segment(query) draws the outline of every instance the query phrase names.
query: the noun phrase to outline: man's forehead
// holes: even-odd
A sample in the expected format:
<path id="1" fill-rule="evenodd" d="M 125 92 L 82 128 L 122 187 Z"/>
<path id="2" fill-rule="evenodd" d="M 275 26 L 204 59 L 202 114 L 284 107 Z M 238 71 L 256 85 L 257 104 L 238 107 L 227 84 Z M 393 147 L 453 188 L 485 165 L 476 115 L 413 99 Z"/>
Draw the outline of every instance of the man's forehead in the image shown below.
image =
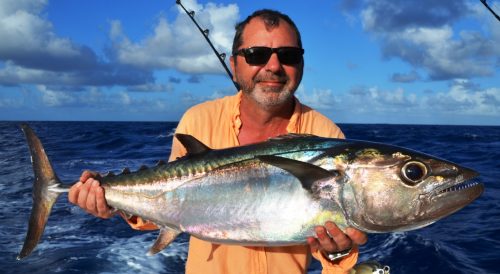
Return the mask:
<path id="1" fill-rule="evenodd" d="M 277 21 L 271 20 L 267 21 L 263 17 L 259 16 L 258 17 L 252 18 L 245 27 L 244 31 L 251 27 L 265 28 L 268 32 L 270 32 L 277 28 L 281 28 L 283 27 L 289 29 L 290 31 L 294 31 L 291 25 L 287 22 L 281 18 L 276 18 L 278 19 Z"/>
<path id="2" fill-rule="evenodd" d="M 270 33 L 277 30 L 284 33 L 292 38 L 294 42 L 297 42 L 298 40 L 296 33 L 292 26 L 287 22 L 281 18 L 274 24 L 267 24 L 262 17 L 256 17 L 251 19 L 244 29 L 242 35 L 242 42 L 245 43 L 255 37 L 256 34 L 264 30 L 268 33 Z"/>

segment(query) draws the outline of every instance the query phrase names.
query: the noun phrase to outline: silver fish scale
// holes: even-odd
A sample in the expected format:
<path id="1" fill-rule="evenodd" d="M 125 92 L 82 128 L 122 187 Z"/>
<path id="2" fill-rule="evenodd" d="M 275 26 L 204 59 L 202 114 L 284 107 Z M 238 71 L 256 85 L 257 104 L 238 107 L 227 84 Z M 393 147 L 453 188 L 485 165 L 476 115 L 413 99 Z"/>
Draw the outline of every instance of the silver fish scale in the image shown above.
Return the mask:
<path id="1" fill-rule="evenodd" d="M 187 181 L 175 188 L 152 199 L 146 199 L 135 196 L 134 205 L 135 210 L 142 208 L 137 214 L 154 221 L 160 225 L 174 226 L 199 238 L 220 243 L 243 243 L 248 242 L 253 244 L 280 245 L 303 243 L 305 238 L 313 235 L 314 218 L 319 215 L 325 210 L 317 200 L 313 199 L 296 178 L 281 169 L 251 160 L 252 161 L 232 164 L 220 172 L 213 172 L 208 176 L 204 176 Z M 155 208 L 154 212 L 149 210 Z"/>

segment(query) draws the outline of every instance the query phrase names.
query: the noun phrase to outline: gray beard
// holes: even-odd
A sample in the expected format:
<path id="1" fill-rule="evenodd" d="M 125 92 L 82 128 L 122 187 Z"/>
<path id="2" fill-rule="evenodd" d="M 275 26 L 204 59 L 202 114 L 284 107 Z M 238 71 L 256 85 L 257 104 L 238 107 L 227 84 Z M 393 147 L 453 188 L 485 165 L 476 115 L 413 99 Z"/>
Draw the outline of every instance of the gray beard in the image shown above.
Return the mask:
<path id="1" fill-rule="evenodd" d="M 265 109 L 270 109 L 275 107 L 280 106 L 292 100 L 294 93 L 286 86 L 283 88 L 267 87 L 265 88 L 259 87 L 254 83 L 253 87 L 246 83 L 241 83 L 241 87 L 242 91 L 248 95 L 260 106 Z"/>
<path id="2" fill-rule="evenodd" d="M 280 90 L 270 89 L 265 89 L 255 88 L 248 93 L 252 99 L 265 109 L 268 109 L 283 105 L 284 104 L 293 98 L 293 92 L 287 89 Z"/>

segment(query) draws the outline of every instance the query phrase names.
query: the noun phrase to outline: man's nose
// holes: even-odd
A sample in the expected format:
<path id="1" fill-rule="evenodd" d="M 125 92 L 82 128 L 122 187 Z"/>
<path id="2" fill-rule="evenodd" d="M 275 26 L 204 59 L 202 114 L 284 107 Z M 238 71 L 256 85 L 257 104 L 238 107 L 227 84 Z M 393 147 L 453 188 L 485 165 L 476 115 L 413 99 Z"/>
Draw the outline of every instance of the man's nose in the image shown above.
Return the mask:
<path id="1" fill-rule="evenodd" d="M 282 65 L 279 60 L 277 53 L 272 53 L 271 57 L 270 58 L 266 64 L 265 67 L 266 70 L 274 72 L 280 71 L 282 69 Z"/>

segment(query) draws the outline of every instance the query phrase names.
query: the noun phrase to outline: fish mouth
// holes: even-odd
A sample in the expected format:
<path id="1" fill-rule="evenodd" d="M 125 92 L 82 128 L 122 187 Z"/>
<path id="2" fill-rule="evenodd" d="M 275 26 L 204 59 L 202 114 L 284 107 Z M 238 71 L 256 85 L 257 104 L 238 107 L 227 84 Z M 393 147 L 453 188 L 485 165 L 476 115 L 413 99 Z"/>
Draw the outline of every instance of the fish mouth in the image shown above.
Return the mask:
<path id="1" fill-rule="evenodd" d="M 435 196 L 439 196 L 439 195 L 448 193 L 452 192 L 469 191 L 473 192 L 472 191 L 476 192 L 480 190 L 479 195 L 481 194 L 483 189 L 484 189 L 484 184 L 480 182 L 475 178 L 474 178 L 467 180 L 452 186 L 439 190 L 435 193 Z"/>
<path id="2" fill-rule="evenodd" d="M 469 197 L 469 199 L 474 199 L 481 195 L 484 189 L 484 184 L 478 180 L 479 174 L 474 170 L 462 167 L 458 171 L 459 176 L 458 182 L 452 185 L 445 185 L 440 188 L 436 189 L 433 193 L 432 197 L 445 196 L 464 195 Z"/>
<path id="3" fill-rule="evenodd" d="M 478 178 L 479 174 L 473 170 L 467 169 L 462 169 L 459 176 L 453 185 L 447 184 L 433 191 L 429 198 L 426 211 L 428 215 L 428 218 L 438 220 L 455 212 L 469 204 L 479 197 L 484 192 L 484 184 L 479 181 Z"/>

